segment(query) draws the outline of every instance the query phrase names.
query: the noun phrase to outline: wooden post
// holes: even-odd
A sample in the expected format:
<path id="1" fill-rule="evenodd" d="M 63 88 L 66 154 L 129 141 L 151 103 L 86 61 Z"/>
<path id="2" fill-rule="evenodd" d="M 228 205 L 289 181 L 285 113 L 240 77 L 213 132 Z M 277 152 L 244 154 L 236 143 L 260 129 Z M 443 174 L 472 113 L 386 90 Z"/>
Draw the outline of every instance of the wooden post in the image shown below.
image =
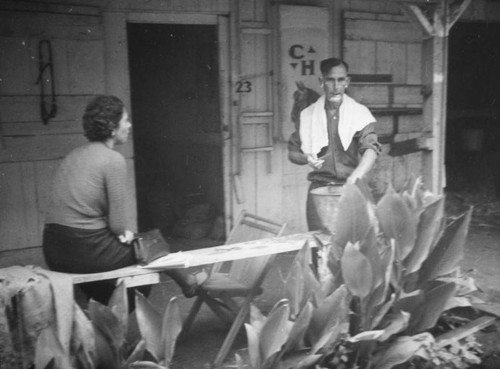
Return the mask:
<path id="1" fill-rule="evenodd" d="M 423 1 L 413 0 L 399 0 L 398 2 L 411 21 L 422 27 L 429 37 L 423 44 L 423 61 L 424 107 L 424 121 L 426 125 L 424 129 L 432 135 L 434 144 L 431 151 L 424 152 L 423 158 L 424 176 L 424 182 L 431 191 L 437 194 L 442 193 L 446 183 L 445 159 L 446 123 L 447 81 L 448 55 L 448 39 L 449 31 L 471 2 L 471 0 L 464 0 L 458 5 L 447 0 Z M 430 7 L 432 15 L 425 14 L 421 7 Z"/>

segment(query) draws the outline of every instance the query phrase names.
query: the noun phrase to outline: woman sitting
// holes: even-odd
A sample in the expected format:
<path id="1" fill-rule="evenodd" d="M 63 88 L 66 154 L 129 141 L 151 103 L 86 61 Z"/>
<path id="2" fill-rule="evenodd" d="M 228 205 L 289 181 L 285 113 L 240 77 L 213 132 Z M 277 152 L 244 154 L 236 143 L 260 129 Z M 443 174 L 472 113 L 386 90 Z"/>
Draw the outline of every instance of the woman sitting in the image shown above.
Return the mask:
<path id="1" fill-rule="evenodd" d="M 113 148 L 127 141 L 131 127 L 128 113 L 121 100 L 113 96 L 98 96 L 88 103 L 83 116 L 83 124 L 84 134 L 90 142 L 74 150 L 65 157 L 55 175 L 51 200 L 47 213 L 43 237 L 43 252 L 48 267 L 55 271 L 70 273 L 92 273 L 108 271 L 137 264 L 133 248 L 130 244 L 134 236 L 126 214 L 127 196 L 126 192 L 127 174 L 125 158 Z M 100 281 L 80 285 L 87 296 L 106 305 L 115 287 L 115 281 Z M 197 284 L 194 276 L 183 271 L 177 270 L 167 272 L 180 286 L 186 296 L 190 297 L 196 294 Z M 133 291 L 129 289 L 129 302 L 132 310 L 134 306 Z M 140 291 L 148 295 L 150 285 Z"/>

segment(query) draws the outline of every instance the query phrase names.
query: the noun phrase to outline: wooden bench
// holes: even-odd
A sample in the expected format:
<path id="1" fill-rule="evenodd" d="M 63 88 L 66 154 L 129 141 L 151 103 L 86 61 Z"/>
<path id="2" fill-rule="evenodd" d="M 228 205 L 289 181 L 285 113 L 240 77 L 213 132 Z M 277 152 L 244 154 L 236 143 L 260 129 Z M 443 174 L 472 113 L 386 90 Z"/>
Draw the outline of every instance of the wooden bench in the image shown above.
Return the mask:
<path id="1" fill-rule="evenodd" d="M 142 267 L 135 265 L 115 270 L 105 272 L 88 274 L 66 274 L 72 277 L 73 284 L 78 284 L 103 280 L 118 279 L 118 281 L 124 281 L 126 287 L 132 287 L 155 284 L 171 280 L 163 271 L 175 268 L 188 268 L 209 265 L 220 262 L 247 258 L 261 255 L 282 253 L 294 251 L 298 251 L 303 246 L 306 241 L 310 241 L 310 247 L 317 247 L 314 236 L 322 238 L 326 236 L 318 232 L 308 232 L 299 234 L 268 238 L 257 240 L 186 251 L 181 253 L 189 262 L 187 265 L 169 264 L 168 257 L 163 262 L 159 259 L 147 267 Z M 172 256 L 180 254 L 173 252 Z"/>
<path id="2" fill-rule="evenodd" d="M 136 265 L 134 265 L 118 269 L 101 273 L 81 274 L 69 274 L 72 278 L 74 284 L 78 284 L 105 280 L 118 279 L 118 281 L 124 281 L 126 287 L 132 287 L 155 284 L 162 282 L 170 278 L 160 271 L 151 270 L 142 268 Z"/>

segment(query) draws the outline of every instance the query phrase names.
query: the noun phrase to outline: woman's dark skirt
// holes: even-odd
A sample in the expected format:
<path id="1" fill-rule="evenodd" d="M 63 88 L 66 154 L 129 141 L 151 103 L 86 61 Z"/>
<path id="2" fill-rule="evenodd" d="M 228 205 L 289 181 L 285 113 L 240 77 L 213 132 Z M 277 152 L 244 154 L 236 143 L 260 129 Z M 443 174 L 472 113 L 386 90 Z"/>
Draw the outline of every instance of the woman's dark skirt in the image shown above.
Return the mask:
<path id="1" fill-rule="evenodd" d="M 109 271 L 137 264 L 132 246 L 120 242 L 114 234 L 108 229 L 81 229 L 55 224 L 47 224 L 44 229 L 43 236 L 43 251 L 46 263 L 50 270 L 67 273 L 95 273 Z M 109 280 L 80 284 L 81 288 L 88 297 L 107 305 L 115 286 L 116 280 Z M 134 291 L 129 289 L 129 300 L 130 308 L 133 309 Z M 147 295 L 151 287 L 147 286 L 146 288 L 141 288 L 140 291 Z"/>

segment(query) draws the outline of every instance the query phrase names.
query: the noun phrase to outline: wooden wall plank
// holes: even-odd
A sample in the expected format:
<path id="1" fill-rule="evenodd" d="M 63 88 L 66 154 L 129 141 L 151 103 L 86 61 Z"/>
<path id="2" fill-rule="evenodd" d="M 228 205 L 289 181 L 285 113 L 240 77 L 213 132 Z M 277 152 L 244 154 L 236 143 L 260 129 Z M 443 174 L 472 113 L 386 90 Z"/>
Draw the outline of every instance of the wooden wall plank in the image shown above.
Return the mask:
<path id="1" fill-rule="evenodd" d="M 77 5 L 72 3 L 68 4 L 61 4 L 37 2 L 26 0 L 3 0 L 0 4 L 0 9 L 8 11 L 8 10 L 30 12 L 37 12 L 56 13 L 68 15 L 76 15 L 99 16 L 99 8 L 91 6 Z"/>
<path id="2" fill-rule="evenodd" d="M 404 133 L 413 132 L 422 132 L 423 128 L 423 119 L 422 115 L 417 114 L 419 115 L 403 115 L 399 116 L 398 123 L 398 132 Z"/>
<path id="3" fill-rule="evenodd" d="M 246 0 L 244 1 L 239 1 L 239 10 L 240 20 L 243 22 L 267 22 L 267 14 L 268 0 Z"/>
<path id="4" fill-rule="evenodd" d="M 52 49 L 55 90 L 57 95 L 80 94 L 100 94 L 104 92 L 103 44 L 102 40 L 74 40 L 52 39 L 51 43 Z M 2 50 L 2 58 L 0 58 L 0 94 L 5 95 L 32 95 L 40 93 L 40 86 L 37 82 L 39 75 L 39 63 L 38 38 L 0 37 L 0 50 Z M 44 51 L 44 55 L 48 58 L 48 54 Z"/>
<path id="5" fill-rule="evenodd" d="M 396 86 L 394 89 L 394 105 L 404 105 L 409 107 L 411 106 L 418 107 L 422 106 L 423 102 L 423 97 L 421 93 L 421 85 L 403 85 L 401 86 Z"/>
<path id="6" fill-rule="evenodd" d="M 41 122 L 40 111 L 40 97 L 37 95 L 27 95 L 25 96 L 0 96 L 0 105 L 2 112 L 2 121 L 11 123 L 18 122 Z M 86 105 L 93 96 L 78 95 L 64 96 L 56 96 L 57 110 L 57 115 L 49 122 L 66 122 L 71 121 L 76 122 L 80 122 Z"/>
<path id="7" fill-rule="evenodd" d="M 257 153 L 256 163 L 257 169 L 259 174 L 257 178 L 257 214 L 261 215 L 279 222 L 284 222 L 287 215 L 292 209 L 297 206 L 290 204 L 285 208 L 282 207 L 281 199 L 282 193 L 282 171 L 280 167 L 282 152 L 276 151 L 271 152 L 263 152 Z"/>
<path id="8" fill-rule="evenodd" d="M 35 174 L 34 178 L 35 182 L 35 194 L 37 199 L 38 227 L 38 239 L 41 241 L 37 245 L 41 245 L 41 242 L 43 234 L 43 229 L 45 222 L 45 217 L 49 205 L 52 188 L 52 183 L 56 170 L 62 160 L 50 160 L 46 161 L 33 162 Z"/>
<path id="9" fill-rule="evenodd" d="M 98 94 L 103 94 L 105 90 L 104 85 L 104 80 L 103 41 L 101 40 L 83 41 L 85 42 L 69 40 L 66 48 L 68 63 L 68 68 L 70 72 L 68 76 L 68 94 L 87 94 L 91 95 Z M 56 74 L 55 78 L 59 77 Z"/>
<path id="10" fill-rule="evenodd" d="M 0 62 L 0 94 L 30 94 L 39 93 L 39 87 L 35 83 L 37 78 L 38 60 L 38 41 L 31 39 L 26 39 L 0 36 L 0 49 L 1 53 Z"/>
<path id="11" fill-rule="evenodd" d="M 371 11 L 377 13 L 393 13 L 397 14 L 399 11 L 397 4 L 392 0 L 379 0 L 375 1 L 371 0 L 349 0 L 348 5 L 349 3 L 348 9 L 357 11 L 361 11 L 366 12 Z"/>
<path id="12" fill-rule="evenodd" d="M 0 163 L 36 161 L 39 160 L 52 160 L 64 157 L 70 151 L 74 148 L 87 142 L 85 138 L 82 134 L 70 134 L 68 135 L 60 135 L 7 137 L 3 137 L 4 147 L 0 152 Z"/>
<path id="13" fill-rule="evenodd" d="M 303 232 L 307 231 L 306 210 L 306 202 L 307 194 L 310 182 L 306 179 L 308 170 L 306 166 L 296 166 L 302 168 L 302 172 L 291 173 L 283 175 L 281 193 L 281 205 L 280 207 L 284 216 L 284 221 L 288 222 L 288 232 L 293 233 Z"/>
<path id="14" fill-rule="evenodd" d="M 42 267 L 47 268 L 43 255 L 42 247 L 33 247 L 35 248 L 22 249 L 18 249 L 7 251 L 0 250 L 0 268 L 16 265 L 37 265 Z"/>
<path id="15" fill-rule="evenodd" d="M 0 233 L 2 236 L 2 250 L 7 244 L 9 249 L 19 249 L 39 244 L 38 233 L 38 226 L 39 222 L 38 217 L 37 201 L 35 195 L 35 175 L 33 163 L 2 163 L 0 166 L 0 207 L 2 210 L 0 213 Z"/>
<path id="16" fill-rule="evenodd" d="M 407 69 L 406 74 L 407 76 L 406 83 L 411 84 L 422 84 L 422 43 L 411 43 L 407 45 Z"/>
<path id="17" fill-rule="evenodd" d="M 63 157 L 73 149 L 83 144 L 87 143 L 87 139 L 81 134 L 69 134 L 65 135 L 51 135 L 31 136 L 3 137 L 3 148 L 0 152 L 0 163 L 22 162 L 46 160 L 55 160 Z M 131 142 L 126 143 L 128 144 L 118 146 L 115 148 L 127 158 L 133 158 L 133 146 Z"/>
<path id="18" fill-rule="evenodd" d="M 269 89 L 269 74 L 270 68 L 268 60 L 268 49 L 269 35 L 265 34 L 242 34 L 241 39 L 241 60 L 245 61 L 241 64 L 241 81 L 248 81 L 252 85 L 247 85 L 251 91 L 247 92 L 244 84 L 241 95 L 242 101 L 241 109 L 244 111 L 269 111 L 272 107 L 272 101 Z"/>
<path id="19" fill-rule="evenodd" d="M 72 134 L 83 134 L 83 130 L 81 122 L 75 120 L 73 121 L 50 121 L 49 124 L 45 125 L 40 122 L 24 122 L 4 123 L 0 122 L 0 131 L 3 137 L 14 136 L 43 135 Z"/>
<path id="20" fill-rule="evenodd" d="M 354 19 L 347 18 L 345 21 L 345 38 L 348 40 L 382 41 L 403 42 L 420 42 L 423 38 L 423 33 L 414 29 L 412 25 L 408 22 L 400 22 L 376 20 Z"/>
<path id="21" fill-rule="evenodd" d="M 106 3 L 108 9 L 128 11 L 168 11 L 192 13 L 193 12 L 227 14 L 230 10 L 230 2 L 234 0 L 167 0 L 148 0 L 147 2 L 134 0 L 111 0 Z"/>
<path id="22" fill-rule="evenodd" d="M 47 13 L 25 13 L 0 10 L 0 23 L 2 26 L 0 29 L 0 36 L 29 38 L 44 39 L 64 39 L 87 40 L 98 40 L 102 39 L 101 17 Z"/>
<path id="23" fill-rule="evenodd" d="M 375 68 L 376 52 L 375 53 L 376 43 L 372 41 L 358 41 L 344 40 L 344 51 L 343 57 L 349 65 L 349 72 L 355 74 L 374 74 L 376 70 Z"/>
<path id="24" fill-rule="evenodd" d="M 393 134 L 394 132 L 394 116 L 390 115 L 386 115 L 388 116 L 382 116 L 376 117 L 377 122 L 376 127 L 376 131 L 379 136 L 389 136 Z"/>
<path id="25" fill-rule="evenodd" d="M 354 98 L 359 102 L 366 105 L 374 107 L 378 106 L 385 107 L 389 106 L 389 90 L 388 85 L 362 84 L 359 84 L 350 84 L 348 94 Z"/>
<path id="26" fill-rule="evenodd" d="M 241 155 L 242 164 L 241 181 L 245 202 L 242 204 L 242 208 L 254 213 L 258 212 L 257 211 L 257 177 L 260 173 L 258 174 L 257 170 L 256 161 L 256 155 L 259 153 L 251 152 L 242 152 Z M 238 212 L 233 215 L 237 216 Z"/>
<path id="27" fill-rule="evenodd" d="M 406 49 L 406 44 L 402 43 L 386 42 L 376 42 L 376 74 L 391 74 L 395 83 L 406 83 L 407 60 Z"/>

